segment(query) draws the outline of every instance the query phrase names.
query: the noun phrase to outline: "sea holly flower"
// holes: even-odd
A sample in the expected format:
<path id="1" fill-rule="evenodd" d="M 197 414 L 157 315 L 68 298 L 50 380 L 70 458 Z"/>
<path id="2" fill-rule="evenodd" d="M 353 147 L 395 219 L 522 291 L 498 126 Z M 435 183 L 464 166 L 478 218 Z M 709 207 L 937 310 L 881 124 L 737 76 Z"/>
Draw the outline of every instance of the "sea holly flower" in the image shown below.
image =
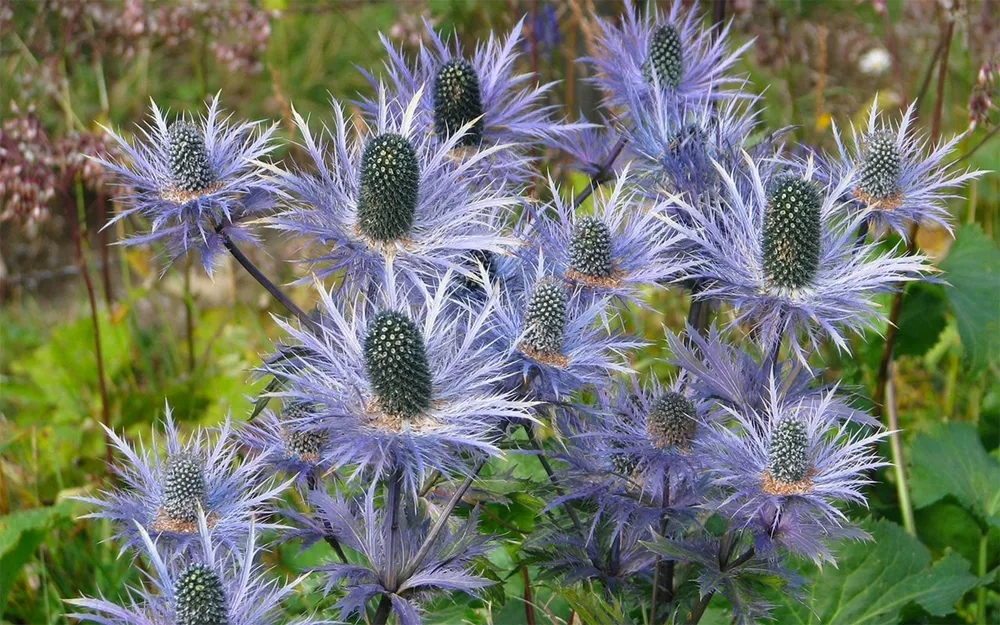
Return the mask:
<path id="1" fill-rule="evenodd" d="M 329 445 L 329 433 L 322 429 L 311 429 L 303 425 L 318 408 L 306 402 L 290 402 L 277 414 L 267 410 L 241 428 L 238 434 L 242 444 L 252 452 L 260 455 L 271 471 L 295 477 L 297 484 L 301 487 L 325 472 L 331 467 L 328 459 Z"/>
<path id="2" fill-rule="evenodd" d="M 82 598 L 66 600 L 69 604 L 82 611 L 68 614 L 72 618 L 104 625 L 270 625 L 280 616 L 282 600 L 293 593 L 305 575 L 283 586 L 259 564 L 260 547 L 257 543 L 256 527 L 251 521 L 246 539 L 237 551 L 219 548 L 203 514 L 198 518 L 197 547 L 189 552 L 185 558 L 173 558 L 156 543 L 141 525 L 136 528 L 140 541 L 136 546 L 149 564 L 143 588 L 128 588 L 128 604 L 120 605 L 101 599 Z M 325 622 L 307 618 L 295 620 L 291 625 L 307 625 Z"/>
<path id="3" fill-rule="evenodd" d="M 508 288 L 491 284 L 488 290 L 499 301 L 493 322 L 491 343 L 506 361 L 510 387 L 542 401 L 557 399 L 588 384 L 599 386 L 609 382 L 611 372 L 627 372 L 631 368 L 620 360 L 627 350 L 641 346 L 641 340 L 614 333 L 610 328 L 610 315 L 607 298 L 589 298 L 578 290 L 571 290 L 555 275 L 541 251 L 535 262 L 522 262 L 520 281 Z"/>
<path id="4" fill-rule="evenodd" d="M 173 120 L 153 102 L 150 123 L 139 128 L 139 138 L 131 142 L 108 128 L 104 130 L 118 143 L 121 159 L 94 158 L 117 176 L 118 184 L 128 191 L 119 198 L 125 208 L 112 222 L 134 215 L 149 219 L 149 232 L 135 235 L 123 241 L 127 246 L 162 241 L 169 262 L 192 250 L 199 252 L 203 267 L 211 275 L 218 254 L 223 248 L 222 231 L 233 239 L 252 242 L 256 240 L 247 227 L 248 220 L 268 214 L 275 202 L 274 189 L 260 178 L 255 161 L 274 150 L 273 133 L 276 126 L 265 127 L 253 122 L 230 123 L 231 117 L 220 112 L 218 95 L 212 99 L 204 116 L 199 118 L 178 116 Z"/>
<path id="5" fill-rule="evenodd" d="M 747 43 L 731 53 L 727 50 L 730 25 L 703 28 L 697 11 L 682 9 L 682 2 L 674 2 L 666 14 L 653 4 L 647 11 L 638 12 L 631 2 L 627 2 L 622 14 L 620 26 L 599 18 L 596 39 L 597 52 L 586 60 L 594 65 L 597 75 L 594 81 L 603 90 L 607 107 L 624 109 L 632 121 L 641 118 L 647 109 L 639 103 L 650 101 L 658 89 L 666 92 L 670 98 L 699 101 L 710 99 L 725 99 L 741 93 L 739 87 L 745 81 L 726 75 L 737 59 L 752 42 Z"/>
<path id="6" fill-rule="evenodd" d="M 650 578 L 655 565 L 655 556 L 641 541 L 649 538 L 648 525 L 635 524 L 624 528 L 609 528 L 604 524 L 588 538 L 575 533 L 558 531 L 548 532 L 529 538 L 524 549 L 536 557 L 543 571 L 544 577 L 557 579 L 560 584 L 569 585 L 588 580 L 598 580 L 608 589 L 619 592 L 634 588 L 636 580 Z"/>
<path id="7" fill-rule="evenodd" d="M 431 518 L 409 501 L 393 516 L 385 508 L 376 508 L 374 488 L 369 488 L 364 496 L 354 503 L 318 490 L 308 496 L 325 531 L 361 556 L 362 562 L 329 563 L 315 569 L 327 573 L 327 593 L 337 587 L 346 592 L 336 605 L 343 618 L 364 614 L 368 601 L 379 596 L 388 596 L 401 625 L 421 625 L 422 621 L 419 604 L 436 594 L 459 591 L 473 595 L 495 582 L 473 573 L 471 561 L 485 555 L 488 539 L 476 532 L 477 515 L 473 513 L 467 520 L 456 527 L 447 523 L 422 559 L 415 559 L 431 528 Z"/>
<path id="8" fill-rule="evenodd" d="M 295 423 L 309 432 L 325 432 L 328 438 L 321 460 L 335 468 L 353 465 L 351 476 L 377 477 L 400 471 L 409 490 L 415 492 L 429 471 L 468 473 L 472 464 L 471 455 L 500 453 L 495 444 L 507 419 L 530 418 L 529 411 L 533 404 L 494 389 L 509 373 L 505 355 L 493 348 L 488 340 L 496 299 L 486 298 L 483 302 L 460 305 L 452 300 L 456 287 L 450 271 L 434 286 L 403 286 L 396 283 L 391 266 L 386 284 L 378 292 L 338 306 L 331 291 L 320 289 L 318 328 L 305 328 L 278 321 L 290 338 L 295 358 L 266 360 L 261 370 L 283 379 L 283 390 L 274 393 L 293 403 L 307 403 L 315 407 Z"/>
<path id="9" fill-rule="evenodd" d="M 685 267 L 684 261 L 674 259 L 673 248 L 682 238 L 657 217 L 657 212 L 665 209 L 665 203 L 646 205 L 638 200 L 627 166 L 619 175 L 610 193 L 596 196 L 592 211 L 580 212 L 575 209 L 572 200 L 563 199 L 557 186 L 550 181 L 553 201 L 538 209 L 536 244 L 543 249 L 566 283 L 583 291 L 589 301 L 612 296 L 630 302 L 641 303 L 643 289 L 660 286 L 679 275 Z"/>
<path id="10" fill-rule="evenodd" d="M 833 392 L 828 392 L 822 401 L 814 404 L 787 405 L 779 402 L 777 389 L 773 385 L 768 404 L 762 412 L 726 408 L 727 417 L 735 427 L 715 426 L 711 435 L 699 443 L 699 452 L 703 453 L 713 483 L 721 490 L 714 504 L 735 522 L 775 541 L 787 540 L 782 546 L 795 550 L 820 543 L 821 538 L 841 535 L 850 524 L 840 505 L 847 503 L 866 504 L 862 488 L 871 482 L 870 472 L 886 464 L 878 455 L 876 446 L 889 432 L 848 425 L 830 410 Z M 789 510 L 804 522 L 791 532 L 781 524 L 783 515 Z M 816 558 L 829 556 L 824 550 L 805 554 Z M 806 530 L 813 531 L 813 537 L 802 534 Z"/>
<path id="11" fill-rule="evenodd" d="M 449 150 L 457 147 L 473 150 L 482 150 L 500 144 L 523 145 L 550 141 L 554 138 L 590 126 L 586 124 L 565 124 L 552 119 L 556 106 L 546 104 L 547 93 L 556 83 L 536 84 L 533 75 L 517 73 L 515 66 L 518 59 L 524 19 L 522 18 L 503 42 L 493 35 L 484 43 L 479 43 L 472 55 L 466 55 L 457 39 L 444 39 L 425 20 L 430 44 L 422 44 L 413 65 L 409 64 L 402 50 L 397 49 L 387 37 L 381 37 L 389 58 L 385 65 L 389 87 L 400 101 L 417 100 L 417 114 L 422 124 L 431 129 L 435 139 Z M 378 108 L 374 100 L 364 100 L 361 106 L 369 116 L 374 116 Z M 516 181 L 531 173 L 526 170 L 518 172 L 504 172 Z M 365 73 L 374 87 L 381 81 Z M 456 139 L 454 135 L 466 126 L 470 127 Z"/>
<path id="12" fill-rule="evenodd" d="M 913 280 L 930 271 L 924 256 L 881 251 L 876 243 L 857 243 L 857 219 L 844 219 L 840 198 L 855 181 L 851 175 L 824 189 L 813 179 L 814 169 L 811 160 L 802 175 L 783 173 L 762 180 L 760 163 L 744 153 L 747 177 L 742 186 L 731 173 L 717 165 L 722 183 L 722 210 L 704 212 L 680 198 L 672 198 L 679 217 L 663 217 L 691 242 L 689 252 L 695 261 L 686 277 L 699 281 L 701 287 L 694 297 L 727 301 L 735 307 L 734 325 L 746 321 L 754 325 L 759 345 L 770 352 L 787 330 L 794 353 L 804 362 L 803 344 L 814 347 L 826 335 L 843 351 L 850 350 L 843 331 L 860 332 L 866 328 L 874 328 L 883 316 L 874 303 L 874 295 L 894 289 L 901 282 Z"/>
<path id="13" fill-rule="evenodd" d="M 168 405 L 164 420 L 166 443 L 162 453 L 155 437 L 149 449 L 142 445 L 137 449 L 110 429 L 106 430 L 117 451 L 124 457 L 124 465 L 112 467 L 118 475 L 121 486 L 104 490 L 96 497 L 78 498 L 98 508 L 83 518 L 106 518 L 114 522 L 116 535 L 127 547 L 140 548 L 144 532 L 154 536 L 170 551 L 183 551 L 198 541 L 198 514 L 202 511 L 216 544 L 235 549 L 244 540 L 254 515 L 265 512 L 267 503 L 287 487 L 288 483 L 276 484 L 265 476 L 263 459 L 242 459 L 228 418 L 214 434 L 202 428 L 197 429 L 186 442 L 181 442 Z M 273 528 L 273 524 L 261 523 L 258 527 Z"/>
<path id="14" fill-rule="evenodd" d="M 496 216 L 521 200 L 485 182 L 485 173 L 475 169 L 479 160 L 506 150 L 503 145 L 487 148 L 458 164 L 446 155 L 472 127 L 467 123 L 441 144 L 419 133 L 416 117 L 422 91 L 411 94 L 409 101 L 389 101 L 384 88 L 379 90 L 377 116 L 370 125 L 349 139 L 344 110 L 335 99 L 332 104 L 335 125 L 316 137 L 300 114 L 294 114 L 311 167 L 307 170 L 290 171 L 269 166 L 273 181 L 288 197 L 289 205 L 269 220 L 272 228 L 306 239 L 311 245 L 307 261 L 319 278 L 342 273 L 345 284 L 362 290 L 373 289 L 384 280 L 390 259 L 404 278 L 417 282 L 421 273 L 434 273 L 460 263 L 475 251 L 501 254 L 519 242 L 494 228 Z M 397 110 L 405 102 L 409 103 L 404 111 Z"/>
<path id="15" fill-rule="evenodd" d="M 981 176 L 984 172 L 968 169 L 962 171 L 945 161 L 963 135 L 958 135 L 933 145 L 913 127 L 916 113 L 916 102 L 911 103 L 897 124 L 886 120 L 873 102 L 866 126 L 859 130 L 852 126 L 852 144 L 848 146 L 834 124 L 834 134 L 838 148 L 838 155 L 831 163 L 834 175 L 842 175 L 845 171 L 858 170 L 856 183 L 848 192 L 855 201 L 850 204 L 861 207 L 866 217 L 876 225 L 885 225 L 906 236 L 911 222 L 936 223 L 949 230 L 951 226 L 946 200 L 956 197 L 953 193 L 967 182 Z"/>

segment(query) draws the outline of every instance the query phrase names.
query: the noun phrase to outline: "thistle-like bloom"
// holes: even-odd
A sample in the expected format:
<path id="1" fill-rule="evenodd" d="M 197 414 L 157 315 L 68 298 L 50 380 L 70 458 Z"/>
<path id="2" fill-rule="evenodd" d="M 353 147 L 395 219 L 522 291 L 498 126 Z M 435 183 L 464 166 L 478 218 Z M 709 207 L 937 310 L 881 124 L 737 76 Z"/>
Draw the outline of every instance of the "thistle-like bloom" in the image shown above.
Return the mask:
<path id="1" fill-rule="evenodd" d="M 264 215 L 273 206 L 275 198 L 271 186 L 261 179 L 253 162 L 265 156 L 275 148 L 272 138 L 275 125 L 262 129 L 259 123 L 247 122 L 232 124 L 229 116 L 222 116 L 217 95 L 209 104 L 206 114 L 197 119 L 179 115 L 171 124 L 167 114 L 152 103 L 152 118 L 149 124 L 139 127 L 141 138 L 132 143 L 110 129 L 104 129 L 117 142 L 123 156 L 121 160 L 94 159 L 116 174 L 119 185 L 128 190 L 120 199 L 125 208 L 112 222 L 135 214 L 149 220 L 150 231 L 127 238 L 123 243 L 129 245 L 162 241 L 170 263 L 190 250 L 199 251 L 204 269 L 211 275 L 217 255 L 223 248 L 222 230 L 235 240 L 255 241 L 253 234 L 246 229 L 245 221 Z"/>
<path id="2" fill-rule="evenodd" d="M 383 282 L 390 258 L 406 279 L 416 280 L 419 273 L 435 273 L 458 263 L 475 250 L 499 254 L 518 243 L 492 227 L 495 215 L 520 201 L 518 197 L 507 195 L 485 180 L 486 173 L 475 169 L 478 162 L 506 149 L 503 145 L 487 148 L 458 164 L 447 155 L 473 127 L 466 123 L 445 141 L 439 143 L 418 132 L 419 124 L 415 118 L 422 91 L 411 94 L 405 111 L 398 111 L 403 102 L 387 101 L 385 90 L 380 88 L 376 120 L 354 138 L 349 140 L 344 111 L 339 103 L 333 100 L 334 127 L 315 137 L 302 117 L 294 115 L 312 168 L 293 172 L 271 167 L 276 182 L 291 199 L 291 205 L 270 220 L 272 228 L 308 239 L 313 252 L 308 261 L 320 277 L 342 272 L 345 282 L 366 291 Z"/>
<path id="3" fill-rule="evenodd" d="M 275 485 L 264 474 L 265 464 L 261 458 L 249 459 L 242 458 L 228 418 L 212 437 L 205 429 L 197 429 L 185 444 L 181 442 L 168 405 L 164 421 L 166 440 L 163 454 L 154 436 L 150 449 L 143 444 L 137 449 L 111 430 L 106 431 L 126 463 L 113 467 L 122 486 L 103 490 L 98 497 L 79 497 L 99 508 L 83 518 L 106 518 L 114 521 L 116 535 L 125 545 L 140 548 L 145 533 L 155 536 L 171 551 L 183 551 L 198 540 L 198 513 L 202 509 L 214 541 L 229 548 L 238 548 L 249 530 L 253 515 L 267 511 L 265 504 L 287 487 L 288 483 Z M 262 528 L 278 527 L 272 524 L 259 524 Z"/>
<path id="4" fill-rule="evenodd" d="M 415 97 L 419 102 L 417 112 L 422 125 L 432 129 L 435 138 L 450 149 L 457 147 L 484 149 L 498 144 L 532 144 L 589 126 L 585 124 L 564 124 L 552 119 L 555 106 L 545 104 L 548 92 L 556 83 L 534 84 L 534 75 L 517 73 L 515 68 L 524 22 L 523 17 L 503 42 L 491 34 L 488 41 L 478 44 L 473 55 L 466 57 L 457 39 L 445 40 L 427 23 L 429 45 L 422 44 L 412 68 L 401 50 L 396 49 L 388 38 L 381 36 L 389 58 L 385 65 L 391 89 L 402 102 Z M 367 100 L 361 104 L 368 114 L 373 115 L 377 109 L 375 101 Z M 470 128 L 455 140 L 454 135 L 468 124 Z M 369 80 L 375 87 L 379 81 L 369 74 Z"/>
<path id="5" fill-rule="evenodd" d="M 849 425 L 831 412 L 832 391 L 820 403 L 795 405 L 781 404 L 774 386 L 764 412 L 727 409 L 727 415 L 735 427 L 715 427 L 711 436 L 699 443 L 699 452 L 705 454 L 712 481 L 722 491 L 716 504 L 731 518 L 789 549 L 796 550 L 820 543 L 821 538 L 840 535 L 849 522 L 839 505 L 849 503 L 865 505 L 864 486 L 871 483 L 870 472 L 886 464 L 878 455 L 876 446 L 888 433 Z M 803 520 L 794 533 L 781 531 L 783 515 L 790 511 Z M 811 541 L 802 537 L 805 530 L 816 532 Z M 805 554 L 816 558 L 829 556 L 823 551 Z"/>
<path id="6" fill-rule="evenodd" d="M 267 572 L 258 562 L 261 550 L 256 541 L 256 529 L 253 523 L 249 525 L 247 538 L 238 552 L 220 548 L 213 541 L 214 533 L 208 527 L 204 515 L 200 515 L 198 526 L 198 548 L 193 550 L 184 558 L 171 558 L 169 552 L 163 552 L 143 527 L 137 526 L 140 542 L 137 546 L 148 560 L 147 580 L 142 589 L 128 588 L 128 605 L 120 605 L 101 599 L 84 598 L 67 600 L 69 604 L 86 611 L 68 614 L 72 618 L 104 625 L 272 625 L 281 613 L 281 600 L 293 593 L 304 576 L 282 586 L 275 578 L 268 579 Z M 293 625 L 317 625 L 322 622 L 311 619 L 297 619 Z"/>
<path id="7" fill-rule="evenodd" d="M 488 540 L 476 532 L 476 514 L 456 528 L 446 526 L 436 538 L 425 556 L 418 561 L 416 557 L 430 530 L 431 519 L 411 505 L 403 505 L 396 517 L 398 524 L 394 529 L 391 516 L 386 509 L 376 509 L 374 503 L 374 489 L 370 488 L 360 502 L 353 504 L 320 491 L 310 492 L 310 501 L 328 532 L 344 545 L 360 553 L 364 560 L 360 563 L 332 563 L 316 568 L 328 574 L 327 592 L 338 586 L 347 592 L 337 604 L 344 618 L 357 614 L 363 616 L 367 602 L 379 595 L 388 596 L 401 625 L 420 625 L 423 621 L 418 610 L 421 602 L 443 592 L 460 591 L 473 595 L 493 582 L 472 572 L 470 565 L 472 560 L 485 554 Z"/>
<path id="8" fill-rule="evenodd" d="M 525 547 L 529 553 L 536 552 L 546 577 L 555 577 L 563 584 L 569 585 L 586 580 L 598 580 L 607 588 L 616 591 L 632 587 L 637 578 L 648 578 L 654 569 L 655 557 L 641 541 L 649 538 L 649 526 L 636 524 L 623 529 L 602 527 L 590 537 L 585 538 L 576 533 L 557 532 L 545 533 L 530 541 Z"/>
<path id="9" fill-rule="evenodd" d="M 495 315 L 492 343 L 508 362 L 507 370 L 511 375 L 510 388 L 519 389 L 519 393 L 544 401 L 556 399 L 589 384 L 600 386 L 608 382 L 612 372 L 629 372 L 630 368 L 622 359 L 626 351 L 644 345 L 641 340 L 614 333 L 609 326 L 608 298 L 593 299 L 576 290 L 571 291 L 546 263 L 544 256 L 540 251 L 536 262 L 525 261 L 521 266 L 522 278 L 512 289 L 489 284 L 487 291 L 500 300 Z"/>
<path id="10" fill-rule="evenodd" d="M 873 101 L 866 126 L 860 131 L 852 126 L 853 143 L 848 147 L 834 125 L 834 133 L 840 157 L 832 162 L 837 174 L 857 169 L 856 183 L 848 192 L 857 201 L 850 204 L 861 206 L 866 216 L 876 224 L 891 227 L 905 237 L 912 222 L 938 224 L 951 231 L 946 200 L 957 196 L 953 192 L 970 180 L 978 178 L 984 172 L 968 169 L 961 171 L 945 160 L 963 135 L 933 144 L 914 128 L 916 101 L 910 105 L 897 124 L 885 120 Z"/>
<path id="11" fill-rule="evenodd" d="M 778 390 L 778 401 L 783 404 L 811 404 L 822 401 L 827 403 L 827 410 L 839 419 L 847 419 L 875 427 L 879 423 L 862 410 L 855 409 L 837 394 L 826 398 L 829 388 L 812 386 L 817 372 L 806 366 L 797 366 L 787 361 L 762 365 L 749 353 L 724 340 L 717 326 L 713 324 L 704 337 L 689 325 L 684 336 L 667 331 L 666 340 L 671 353 L 670 362 L 682 368 L 688 374 L 685 382 L 694 397 L 714 405 L 713 411 L 717 417 L 724 408 L 763 411 L 769 402 L 772 373 Z"/>
<path id="12" fill-rule="evenodd" d="M 315 407 L 305 402 L 292 402 L 282 408 L 279 414 L 266 410 L 253 421 L 240 428 L 239 436 L 243 445 L 262 457 L 271 471 L 295 477 L 299 488 L 306 484 L 310 479 L 323 474 L 330 468 L 329 455 L 329 434 L 323 429 L 308 429 L 302 422 L 308 422 Z"/>
<path id="13" fill-rule="evenodd" d="M 652 4 L 642 18 L 631 2 L 626 0 L 620 27 L 600 18 L 596 36 L 597 54 L 587 60 L 595 66 L 597 73 L 595 81 L 604 91 L 606 106 L 623 108 L 634 121 L 645 114 L 646 107 L 656 89 L 664 90 L 671 98 L 699 101 L 732 97 L 740 92 L 739 87 L 745 81 L 726 75 L 737 59 L 752 42 L 746 43 L 731 54 L 727 49 L 727 38 L 730 26 L 703 28 L 695 11 L 682 9 L 683 3 L 675 1 L 667 14 Z"/>
<path id="14" fill-rule="evenodd" d="M 672 198 L 683 218 L 664 217 L 692 242 L 690 252 L 696 261 L 687 277 L 700 281 L 702 288 L 695 297 L 721 299 L 735 306 L 734 324 L 748 321 L 756 327 L 758 343 L 768 350 L 779 341 L 788 327 L 791 346 L 800 359 L 805 360 L 800 334 L 804 335 L 806 346 L 814 346 L 826 335 L 842 350 L 850 351 L 843 330 L 858 332 L 875 326 L 884 316 L 873 301 L 876 294 L 894 289 L 900 282 L 914 280 L 930 270 L 923 256 L 881 252 L 876 243 L 856 244 L 857 219 L 844 219 L 840 199 L 854 181 L 850 176 L 823 190 L 813 179 L 814 170 L 811 161 L 802 175 L 783 173 L 762 181 L 760 163 L 744 153 L 746 164 L 746 193 L 731 173 L 716 164 L 722 183 L 722 210 L 704 212 L 679 198 Z"/>
<path id="15" fill-rule="evenodd" d="M 476 308 L 455 303 L 450 271 L 431 291 L 423 286 L 404 288 L 396 285 L 390 268 L 388 282 L 380 292 L 338 307 L 331 292 L 320 289 L 319 331 L 278 321 L 292 339 L 297 358 L 264 362 L 263 371 L 283 378 L 286 401 L 309 404 L 314 408 L 296 422 L 307 431 L 327 432 L 328 444 L 321 459 L 335 467 L 354 465 L 354 474 L 369 477 L 400 471 L 408 488 L 416 491 L 428 471 L 469 472 L 471 454 L 500 453 L 494 444 L 503 432 L 499 426 L 508 419 L 528 418 L 533 403 L 515 399 L 494 389 L 507 374 L 506 356 L 490 346 L 487 338 L 496 301 L 489 298 Z"/>
<path id="16" fill-rule="evenodd" d="M 640 304 L 643 288 L 662 286 L 686 268 L 682 261 L 673 259 L 672 250 L 682 238 L 656 216 L 665 208 L 664 202 L 646 206 L 638 200 L 627 166 L 618 177 L 610 194 L 596 196 L 592 213 L 581 213 L 574 208 L 573 201 L 563 199 L 557 186 L 550 180 L 553 201 L 539 210 L 537 244 L 546 252 L 554 268 L 568 284 L 583 291 L 586 302 L 611 297 Z"/>

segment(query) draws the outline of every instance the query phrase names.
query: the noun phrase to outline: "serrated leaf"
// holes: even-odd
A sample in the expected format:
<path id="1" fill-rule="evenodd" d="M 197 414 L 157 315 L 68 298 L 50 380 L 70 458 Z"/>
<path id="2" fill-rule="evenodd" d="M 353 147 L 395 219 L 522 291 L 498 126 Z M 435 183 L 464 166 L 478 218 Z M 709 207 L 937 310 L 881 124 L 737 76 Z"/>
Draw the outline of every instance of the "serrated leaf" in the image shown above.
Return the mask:
<path id="1" fill-rule="evenodd" d="M 946 326 L 947 298 L 943 287 L 937 284 L 913 283 L 906 291 L 897 323 L 898 327 L 894 351 L 899 355 L 921 356 L 937 343 L 938 338 Z"/>
<path id="2" fill-rule="evenodd" d="M 919 508 L 929 505 L 950 494 L 982 520 L 996 526 L 1000 525 L 1000 462 L 988 454 L 980 441 L 977 431 L 971 424 L 959 422 L 934 424 L 928 431 L 915 437 L 911 447 L 911 485 L 914 504 Z"/>
<path id="3" fill-rule="evenodd" d="M 979 369 L 996 360 L 1000 354 L 1000 250 L 981 230 L 978 224 L 966 224 L 957 230 L 955 240 L 947 256 L 939 265 L 945 273 L 944 277 L 949 283 L 945 290 L 956 318 L 963 347 L 972 367 Z"/>
<path id="4" fill-rule="evenodd" d="M 894 625 L 900 622 L 900 613 L 906 605 L 917 604 L 934 616 L 944 616 L 953 612 L 953 604 L 979 583 L 979 578 L 969 573 L 969 563 L 952 551 L 932 565 L 930 550 L 896 524 L 883 519 L 861 524 L 874 537 L 871 542 L 852 542 L 843 544 L 837 559 L 837 566 L 819 569 L 810 563 L 804 565 L 801 572 L 807 579 L 808 595 L 802 604 L 784 593 L 771 595 L 776 607 L 771 614 L 776 622 L 810 625 Z"/>

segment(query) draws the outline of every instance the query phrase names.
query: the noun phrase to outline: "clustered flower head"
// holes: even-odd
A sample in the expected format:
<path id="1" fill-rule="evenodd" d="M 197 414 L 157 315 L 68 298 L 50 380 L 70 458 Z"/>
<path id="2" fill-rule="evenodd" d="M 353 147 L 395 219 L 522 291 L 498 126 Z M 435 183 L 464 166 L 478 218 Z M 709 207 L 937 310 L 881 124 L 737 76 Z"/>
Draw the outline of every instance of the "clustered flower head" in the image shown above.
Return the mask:
<path id="1" fill-rule="evenodd" d="M 432 29 L 413 60 L 383 38 L 389 58 L 355 120 L 335 100 L 320 133 L 294 113 L 304 166 L 261 161 L 275 147 L 270 130 L 221 118 L 216 97 L 203 118 L 154 112 L 140 142 L 117 138 L 123 155 L 97 157 L 127 189 L 124 214 L 147 218 L 151 227 L 132 242 L 163 241 L 170 256 L 199 249 L 208 270 L 216 252 L 253 238 L 250 226 L 264 226 L 301 240 L 316 306 L 307 314 L 280 297 L 296 318 L 274 317 L 283 336 L 255 372 L 264 385 L 248 423 L 182 438 L 168 410 L 164 446 L 136 447 L 109 431 L 123 461 L 119 484 L 85 500 L 96 508 L 89 516 L 113 520 L 116 538 L 150 562 L 148 583 L 123 607 L 94 599 L 74 600 L 78 618 L 113 625 L 255 625 L 269 621 L 290 588 L 268 579 L 258 563 L 257 528 L 273 529 L 279 539 L 331 546 L 331 557 L 313 569 L 339 618 L 418 625 L 444 593 L 479 595 L 498 578 L 487 555 L 495 539 L 480 532 L 480 503 L 497 503 L 489 489 L 471 490 L 480 473 L 523 487 L 504 462 L 515 452 L 539 463 L 548 480 L 532 492 L 544 500 L 519 551 L 559 586 L 579 585 L 614 606 L 641 606 L 650 623 L 676 619 L 718 591 L 732 606 L 733 622 L 749 624 L 769 614 L 763 584 L 797 597 L 789 554 L 833 563 L 833 540 L 868 538 L 850 520 L 846 506 L 863 506 L 874 471 L 885 465 L 876 448 L 890 433 L 819 375 L 817 351 L 826 343 L 847 352 L 851 340 L 885 321 L 875 299 L 933 271 L 925 258 L 879 242 L 868 222 L 899 230 L 919 221 L 946 222 L 945 199 L 980 172 L 955 173 L 944 161 L 955 140 L 930 146 L 913 132 L 912 106 L 896 124 L 875 111 L 849 150 L 837 133 L 838 156 L 789 157 L 759 125 L 756 97 L 731 68 L 744 47 L 731 51 L 724 23 L 705 28 L 700 14 L 675 2 L 669 11 L 626 6 L 619 24 L 600 19 L 592 65 L 603 94 L 602 127 L 557 121 L 547 86 L 517 68 L 523 19 L 505 40 L 492 36 L 470 54 Z M 635 326 L 656 313 L 651 294 L 689 290 L 692 310 L 680 333 L 664 328 L 664 363 L 636 351 L 659 341 L 659 329 Z M 592 181 L 578 197 L 534 168 L 537 144 L 564 151 Z M 646 610 L 648 590 L 661 592 L 660 611 Z M 668 383 L 657 377 L 663 363 L 673 366 Z M 273 295 L 281 289 L 256 275 Z"/>

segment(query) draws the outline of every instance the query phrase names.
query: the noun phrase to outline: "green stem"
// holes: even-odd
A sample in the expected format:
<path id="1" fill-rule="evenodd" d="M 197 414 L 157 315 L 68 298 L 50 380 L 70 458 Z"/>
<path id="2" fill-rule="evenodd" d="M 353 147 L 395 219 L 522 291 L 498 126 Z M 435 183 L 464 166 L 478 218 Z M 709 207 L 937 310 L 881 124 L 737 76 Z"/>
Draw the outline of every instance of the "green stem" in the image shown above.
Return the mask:
<path id="1" fill-rule="evenodd" d="M 978 564 L 978 574 L 981 579 L 985 577 L 987 573 L 988 559 L 988 531 L 984 531 L 979 541 Z M 985 583 L 981 583 L 977 589 L 977 625 L 986 625 L 986 611 L 987 589 Z"/>
<path id="2" fill-rule="evenodd" d="M 886 410 L 889 422 L 891 451 L 901 514 L 905 530 L 912 535 L 916 536 L 914 513 L 909 491 L 902 449 L 899 424 L 896 406 L 894 375 L 895 363 L 890 365 L 890 374 L 886 384 Z"/>

